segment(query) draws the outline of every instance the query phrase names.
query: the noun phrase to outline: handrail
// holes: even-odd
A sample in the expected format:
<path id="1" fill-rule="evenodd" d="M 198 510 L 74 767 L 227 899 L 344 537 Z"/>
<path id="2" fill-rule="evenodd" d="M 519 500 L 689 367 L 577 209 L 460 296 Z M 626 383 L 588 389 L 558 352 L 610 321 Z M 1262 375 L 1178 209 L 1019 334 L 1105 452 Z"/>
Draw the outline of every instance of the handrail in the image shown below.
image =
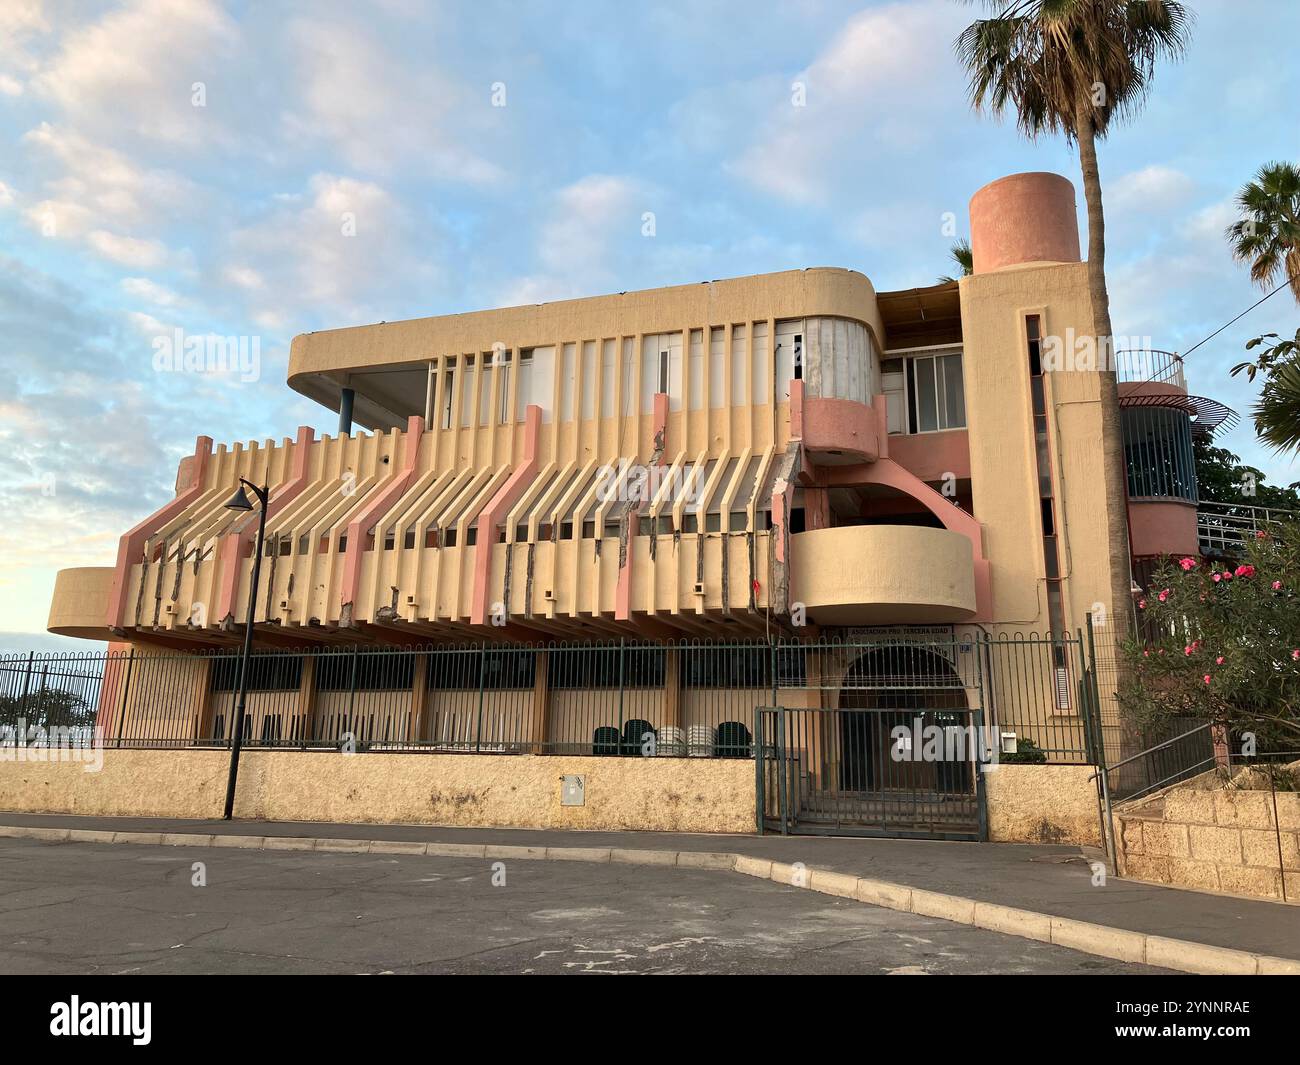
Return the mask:
<path id="1" fill-rule="evenodd" d="M 1180 741 L 1201 731 L 1213 728 L 1213 724 L 1208 722 L 1180 735 L 1153 746 L 1118 762 L 1113 763 L 1107 766 L 1107 771 L 1109 772 L 1138 759 L 1146 757 L 1157 751 Z"/>

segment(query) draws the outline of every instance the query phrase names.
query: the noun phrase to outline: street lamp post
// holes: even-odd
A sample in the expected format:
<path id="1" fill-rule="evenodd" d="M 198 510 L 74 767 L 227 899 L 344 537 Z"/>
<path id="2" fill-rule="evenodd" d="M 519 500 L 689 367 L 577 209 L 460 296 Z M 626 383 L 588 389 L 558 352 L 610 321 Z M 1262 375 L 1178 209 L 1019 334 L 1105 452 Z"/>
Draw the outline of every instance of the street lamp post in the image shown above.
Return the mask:
<path id="1" fill-rule="evenodd" d="M 240 660 L 238 698 L 231 742 L 231 751 L 224 811 L 224 820 L 232 820 L 238 770 L 244 727 L 248 681 L 248 671 L 261 564 L 263 553 L 268 494 L 267 486 L 259 487 L 241 477 L 241 486 L 225 507 L 232 510 L 251 511 L 253 506 L 244 490 L 250 488 L 260 505 L 260 512 L 247 610 L 243 646 Z"/>

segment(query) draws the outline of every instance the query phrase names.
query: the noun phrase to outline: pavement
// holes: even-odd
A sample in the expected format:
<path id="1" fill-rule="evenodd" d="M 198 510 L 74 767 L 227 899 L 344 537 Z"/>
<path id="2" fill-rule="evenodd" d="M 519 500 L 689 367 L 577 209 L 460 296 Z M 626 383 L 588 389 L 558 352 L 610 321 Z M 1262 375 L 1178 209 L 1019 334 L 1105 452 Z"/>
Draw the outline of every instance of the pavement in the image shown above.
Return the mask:
<path id="1" fill-rule="evenodd" d="M 1109 877 L 1096 884 L 1093 859 L 1075 847 L 838 837 L 721 835 L 453 828 L 431 826 L 222 821 L 0 813 L 0 825 L 105 831 L 299 838 L 307 837 L 502 847 L 545 849 L 633 849 L 639 851 L 736 854 L 766 862 L 794 865 L 904 886 L 914 894 L 931 893 L 1147 936 L 1165 938 L 1250 954 L 1300 961 L 1300 906 L 1180 889 Z"/>
<path id="2" fill-rule="evenodd" d="M 191 974 L 195 973 L 392 974 L 938 974 L 1121 975 L 1163 971 L 943 920 L 885 909 L 749 877 L 661 866 L 238 849 L 124 844 L 66 844 L 0 838 L 0 971 L 12 974 Z"/>

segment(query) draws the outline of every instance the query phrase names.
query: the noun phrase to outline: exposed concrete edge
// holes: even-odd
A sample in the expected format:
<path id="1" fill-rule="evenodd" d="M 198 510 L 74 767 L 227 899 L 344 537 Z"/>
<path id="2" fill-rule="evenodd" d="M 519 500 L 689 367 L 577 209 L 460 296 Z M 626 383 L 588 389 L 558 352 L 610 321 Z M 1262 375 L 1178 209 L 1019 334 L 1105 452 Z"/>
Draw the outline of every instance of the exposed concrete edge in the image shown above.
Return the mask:
<path id="1" fill-rule="evenodd" d="M 1221 975 L 1300 975 L 1300 961 L 1110 927 L 888 882 L 733 853 L 612 848 L 571 848 L 303 837 L 105 831 L 0 825 L 0 837 L 34 839 L 49 842 L 121 843 L 273 850 L 533 860 L 561 860 L 732 871 L 837 897 L 1044 942 L 1103 957 L 1200 974 Z"/>

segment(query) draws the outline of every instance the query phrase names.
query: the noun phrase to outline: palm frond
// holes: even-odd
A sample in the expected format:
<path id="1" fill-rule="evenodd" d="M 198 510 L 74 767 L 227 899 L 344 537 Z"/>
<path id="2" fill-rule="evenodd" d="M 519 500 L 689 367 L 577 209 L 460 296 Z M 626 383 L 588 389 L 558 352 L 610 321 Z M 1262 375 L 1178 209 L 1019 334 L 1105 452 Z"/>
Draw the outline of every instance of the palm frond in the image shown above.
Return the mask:
<path id="1" fill-rule="evenodd" d="M 1280 452 L 1300 452 L 1300 362 L 1274 368 L 1252 411 L 1257 434 L 1263 442 Z"/>

